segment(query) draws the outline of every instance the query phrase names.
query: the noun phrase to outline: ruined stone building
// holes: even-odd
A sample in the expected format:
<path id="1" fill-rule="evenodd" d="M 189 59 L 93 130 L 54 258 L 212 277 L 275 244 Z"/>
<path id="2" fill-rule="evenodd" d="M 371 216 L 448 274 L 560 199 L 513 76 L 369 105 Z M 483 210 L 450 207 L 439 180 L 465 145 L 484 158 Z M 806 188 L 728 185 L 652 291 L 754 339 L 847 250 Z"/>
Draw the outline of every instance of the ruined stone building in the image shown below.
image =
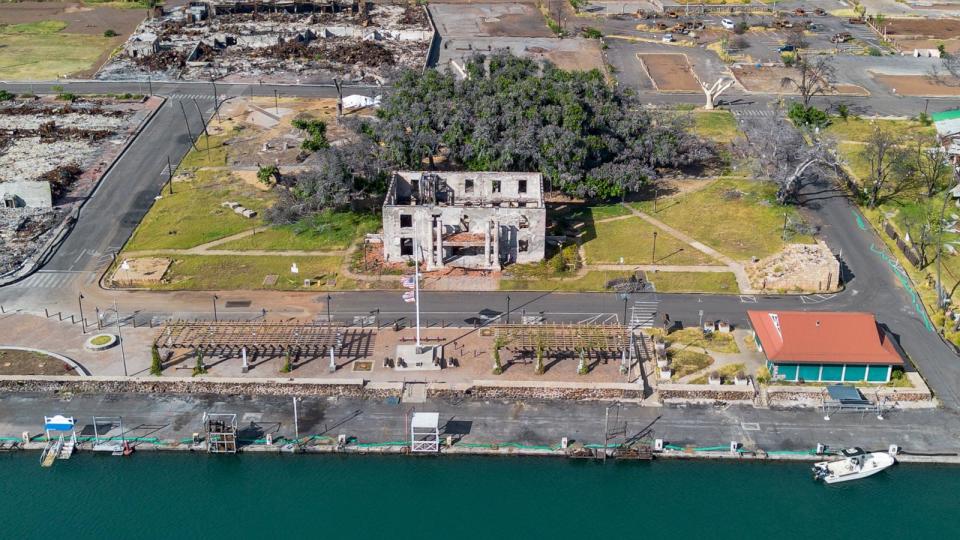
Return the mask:
<path id="1" fill-rule="evenodd" d="M 473 269 L 498 270 L 508 264 L 537 262 L 544 258 L 546 215 L 542 186 L 542 176 L 538 173 L 488 172 L 424 172 L 405 171 L 394 173 L 386 197 L 383 209 L 383 235 L 384 257 L 387 262 L 418 259 L 429 271 L 449 266 Z M 415 254 L 415 243 L 419 248 L 419 254 Z"/>

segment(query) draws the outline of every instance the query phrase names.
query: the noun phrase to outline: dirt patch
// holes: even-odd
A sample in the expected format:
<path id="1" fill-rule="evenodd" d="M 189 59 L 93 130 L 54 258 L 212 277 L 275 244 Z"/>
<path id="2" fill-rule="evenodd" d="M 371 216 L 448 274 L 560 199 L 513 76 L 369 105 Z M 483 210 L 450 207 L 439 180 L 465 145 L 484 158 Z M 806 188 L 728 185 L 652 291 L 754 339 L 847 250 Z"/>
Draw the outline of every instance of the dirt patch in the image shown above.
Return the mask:
<path id="1" fill-rule="evenodd" d="M 548 51 L 543 56 L 561 69 L 569 71 L 588 71 L 594 69 L 603 70 L 603 61 L 599 41 L 595 40 L 563 40 L 567 42 L 556 49 Z M 564 47 L 568 43 L 576 44 L 571 47 Z"/>
<path id="2" fill-rule="evenodd" d="M 662 54 L 637 54 L 638 58 L 657 90 L 663 92 L 697 92 L 701 91 L 700 85 L 690 65 L 686 55 L 674 53 Z"/>
<path id="3" fill-rule="evenodd" d="M 136 9 L 118 9 L 106 7 L 92 7 L 77 3 L 55 2 L 14 2 L 12 3 L 0 3 L 0 20 L 5 24 L 18 24 L 52 20 L 65 22 L 68 26 L 61 32 L 78 34 L 101 35 L 108 29 L 113 30 L 122 36 L 121 41 L 144 19 L 145 11 Z"/>
<path id="4" fill-rule="evenodd" d="M 74 376 L 79 376 L 75 368 L 56 358 L 41 353 L 11 349 L 0 349 L 0 375 L 50 375 L 59 376 L 63 375 Z"/>
<path id="5" fill-rule="evenodd" d="M 910 96 L 939 97 L 947 97 L 960 96 L 960 81 L 954 81 L 953 85 L 943 84 L 925 75 L 890 75 L 871 72 L 871 76 L 879 83 L 895 91 L 896 94 Z"/>
<path id="6" fill-rule="evenodd" d="M 508 37 L 554 37 L 548 27 L 542 14 L 533 3 L 516 3 L 512 2 L 498 3 L 471 3 L 467 5 L 444 2 L 430 5 L 430 9 L 434 16 L 434 20 L 440 32 L 445 38 Z"/>
<path id="7" fill-rule="evenodd" d="M 113 275 L 111 282 L 117 286 L 128 286 L 160 283 L 171 263 L 170 259 L 151 257 L 140 258 L 124 260 L 117 268 Z"/>
<path id="8" fill-rule="evenodd" d="M 960 19 L 936 18 L 938 19 L 926 18 L 911 18 L 907 19 L 889 19 L 885 20 L 884 25 L 888 34 L 896 36 L 923 36 L 936 39 L 952 39 L 960 36 Z"/>
<path id="9" fill-rule="evenodd" d="M 797 94 L 790 86 L 785 86 L 781 83 L 785 77 L 792 77 L 796 75 L 796 70 L 781 66 L 767 66 L 761 67 L 741 65 L 732 67 L 731 72 L 741 85 L 750 92 L 783 94 Z M 842 83 L 836 83 L 834 87 L 833 95 L 845 95 L 870 96 L 869 91 L 857 85 Z"/>

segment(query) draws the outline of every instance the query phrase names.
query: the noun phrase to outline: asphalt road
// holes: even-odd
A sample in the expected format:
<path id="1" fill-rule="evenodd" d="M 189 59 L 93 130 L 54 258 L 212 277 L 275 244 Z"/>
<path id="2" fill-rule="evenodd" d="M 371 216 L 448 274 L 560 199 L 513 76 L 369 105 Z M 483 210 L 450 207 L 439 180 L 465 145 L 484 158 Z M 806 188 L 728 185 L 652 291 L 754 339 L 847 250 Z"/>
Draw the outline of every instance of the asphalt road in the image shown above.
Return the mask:
<path id="1" fill-rule="evenodd" d="M 872 414 L 834 413 L 826 421 L 822 412 L 807 409 L 785 410 L 760 410 L 747 406 L 723 406 L 647 407 L 625 403 L 620 411 L 611 410 L 610 432 L 621 431 L 610 443 L 646 436 L 679 445 L 724 446 L 735 440 L 745 447 L 769 450 L 811 450 L 819 442 L 835 448 L 863 445 L 880 450 L 894 443 L 911 452 L 955 452 L 960 434 L 960 420 L 954 415 L 932 410 L 909 410 L 890 412 L 881 420 Z M 0 436 L 19 437 L 22 432 L 40 433 L 43 416 L 58 413 L 76 417 L 80 433 L 92 435 L 92 416 L 122 416 L 127 436 L 179 440 L 204 431 L 202 421 L 204 412 L 237 414 L 241 440 L 256 440 L 267 434 L 294 438 L 292 398 L 276 396 L 245 396 L 166 394 L 79 394 L 59 396 L 37 393 L 7 393 L 0 402 Z M 562 437 L 586 443 L 599 443 L 603 440 L 605 412 L 610 403 L 595 402 L 468 400 L 432 400 L 416 406 L 417 410 L 439 411 L 444 430 L 468 443 L 514 442 L 535 445 L 558 445 Z M 356 436 L 361 443 L 407 440 L 404 417 L 411 409 L 411 404 L 392 404 L 384 401 L 341 398 L 306 397 L 298 403 L 299 435 Z"/>

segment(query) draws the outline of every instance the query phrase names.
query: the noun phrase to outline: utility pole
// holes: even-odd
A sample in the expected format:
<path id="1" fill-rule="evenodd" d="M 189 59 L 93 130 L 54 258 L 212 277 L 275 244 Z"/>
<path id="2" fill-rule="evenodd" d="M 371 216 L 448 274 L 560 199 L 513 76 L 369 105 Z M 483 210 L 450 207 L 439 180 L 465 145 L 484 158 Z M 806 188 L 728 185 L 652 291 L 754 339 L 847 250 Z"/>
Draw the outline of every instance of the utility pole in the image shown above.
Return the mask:
<path id="1" fill-rule="evenodd" d="M 278 96 L 278 92 L 275 88 L 274 90 L 275 98 L 275 111 L 277 115 L 279 115 Z"/>
<path id="2" fill-rule="evenodd" d="M 80 319 L 82 327 L 82 333 L 86 335 L 85 323 L 82 308 L 82 299 L 84 299 L 84 297 L 81 292 L 78 296 L 78 300 L 80 315 Z"/>
<path id="3" fill-rule="evenodd" d="M 510 305 L 511 299 L 509 295 L 507 295 L 506 298 L 507 304 L 506 319 L 506 323 L 510 325 L 510 314 L 511 310 L 510 309 Z"/>
<path id="4" fill-rule="evenodd" d="M 206 122 L 203 117 L 203 114 L 200 108 L 196 99 L 192 99 L 193 103 L 194 103 L 200 117 L 204 134 L 209 139 L 209 134 L 207 130 Z M 209 141 L 208 143 L 208 151 L 209 149 Z"/>
<path id="5" fill-rule="evenodd" d="M 211 78 L 211 83 L 213 87 L 214 92 L 215 106 L 215 113 L 218 119 L 218 121 L 222 121 L 219 114 L 219 104 L 218 93 L 215 81 L 215 79 Z"/>
<path id="6" fill-rule="evenodd" d="M 188 118 L 185 111 L 185 108 L 182 101 L 179 101 L 180 107 L 185 121 L 186 129 L 192 145 L 195 150 L 197 149 L 196 144 L 192 136 L 192 133 L 190 129 L 189 124 Z"/>
<path id="7" fill-rule="evenodd" d="M 213 307 L 213 313 L 215 322 L 218 322 L 217 307 L 217 301 L 219 297 L 217 295 L 213 295 L 212 299 Z"/>
<path id="8" fill-rule="evenodd" d="M 294 420 L 295 433 L 295 437 L 299 442 L 298 412 L 297 405 L 298 397 L 294 396 L 293 398 Z"/>
<path id="9" fill-rule="evenodd" d="M 128 376 L 128 371 L 126 362 L 125 357 L 125 353 L 122 334 L 121 327 L 120 319 L 120 315 L 117 303 L 115 299 L 114 304 L 114 308 L 116 319 L 116 323 L 118 335 L 118 339 L 121 353 L 124 372 L 124 377 Z"/>
<path id="10" fill-rule="evenodd" d="M 331 304 L 332 296 L 329 294 L 327 294 L 326 299 L 326 304 L 327 320 L 328 324 L 332 322 L 331 315 Z"/>
<path id="11" fill-rule="evenodd" d="M 655 264 L 656 262 L 656 249 L 657 231 L 653 231 L 653 240 L 652 253 L 651 264 Z"/>
<path id="12" fill-rule="evenodd" d="M 336 118 L 338 126 L 343 113 L 343 103 L 342 82 L 338 78 L 334 78 L 333 82 L 336 88 L 338 94 L 337 107 L 337 114 Z"/>
<path id="13" fill-rule="evenodd" d="M 172 185 L 173 173 L 171 162 L 169 155 L 167 155 L 168 182 L 169 194 L 173 196 L 173 189 Z"/>

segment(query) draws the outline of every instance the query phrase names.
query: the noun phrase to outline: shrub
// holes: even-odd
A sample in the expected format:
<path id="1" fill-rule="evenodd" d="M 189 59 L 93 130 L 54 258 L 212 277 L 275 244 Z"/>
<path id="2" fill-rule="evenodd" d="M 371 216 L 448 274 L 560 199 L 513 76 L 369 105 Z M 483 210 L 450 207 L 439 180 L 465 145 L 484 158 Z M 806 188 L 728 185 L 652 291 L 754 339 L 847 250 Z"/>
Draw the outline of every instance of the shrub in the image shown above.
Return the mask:
<path id="1" fill-rule="evenodd" d="M 73 102 L 78 98 L 75 94 L 67 92 L 62 92 L 64 93 L 59 93 L 55 98 L 59 100 Z"/>
<path id="2" fill-rule="evenodd" d="M 836 106 L 837 115 L 844 120 L 848 120 L 849 116 L 849 107 L 845 104 L 841 103 Z"/>
<path id="3" fill-rule="evenodd" d="M 763 384 L 767 383 L 771 379 L 771 375 L 768 368 L 765 366 L 761 366 L 756 373 L 756 378 L 757 382 Z"/>
<path id="4" fill-rule="evenodd" d="M 297 118 L 292 121 L 292 126 L 297 129 L 303 130 L 307 132 L 309 136 L 301 145 L 302 149 L 310 152 L 314 152 L 330 147 L 326 137 L 326 125 L 324 121 L 307 118 Z"/>
<path id="5" fill-rule="evenodd" d="M 924 126 L 929 126 L 933 124 L 932 117 L 931 119 L 930 115 L 924 112 L 920 112 L 915 119 L 916 121 Z"/>
<path id="6" fill-rule="evenodd" d="M 740 20 L 742 21 L 737 22 L 734 26 L 733 32 L 738 35 L 743 35 L 749 30 L 750 26 L 745 20 Z"/>
<path id="7" fill-rule="evenodd" d="M 206 374 L 207 370 L 203 362 L 203 354 L 201 350 L 197 350 L 196 357 L 196 362 L 192 375 L 194 376 Z"/>
<path id="8" fill-rule="evenodd" d="M 827 113 L 813 106 L 805 107 L 801 102 L 795 102 L 789 107 L 788 116 L 798 127 L 824 128 L 831 122 Z"/>
<path id="9" fill-rule="evenodd" d="M 286 350 L 285 355 L 285 360 L 284 364 L 280 370 L 281 373 L 290 373 L 292 370 L 292 364 L 290 352 Z"/>
<path id="10" fill-rule="evenodd" d="M 275 165 L 265 167 L 261 167 L 258 169 L 257 176 L 258 180 L 262 183 L 269 186 L 275 185 L 280 177 L 279 168 Z"/>
<path id="11" fill-rule="evenodd" d="M 153 344 L 151 348 L 151 362 L 150 373 L 155 376 L 160 376 L 162 373 L 162 366 L 161 357 L 157 345 Z"/>
<path id="12" fill-rule="evenodd" d="M 592 27 L 585 27 L 582 31 L 583 37 L 590 39 L 599 39 L 602 37 L 602 33 L 599 29 Z"/>
<path id="13" fill-rule="evenodd" d="M 107 29 L 103 34 L 104 37 L 109 38 L 118 36 L 119 34 L 115 31 L 111 29 Z"/>
<path id="14" fill-rule="evenodd" d="M 892 380 L 897 381 L 901 380 L 904 376 L 904 372 L 902 368 L 896 368 L 892 370 L 891 376 Z"/>
<path id="15" fill-rule="evenodd" d="M 0 90 L 0 101 L 6 101 L 14 99 L 15 95 L 5 90 L 1 89 Z"/>
<path id="16" fill-rule="evenodd" d="M 882 56 L 882 52 L 876 47 L 870 46 L 867 51 L 868 55 L 876 57 Z"/>
<path id="17" fill-rule="evenodd" d="M 941 58 L 945 58 L 949 55 L 948 54 L 945 48 L 945 44 L 941 43 L 937 45 L 937 49 L 941 57 Z"/>

